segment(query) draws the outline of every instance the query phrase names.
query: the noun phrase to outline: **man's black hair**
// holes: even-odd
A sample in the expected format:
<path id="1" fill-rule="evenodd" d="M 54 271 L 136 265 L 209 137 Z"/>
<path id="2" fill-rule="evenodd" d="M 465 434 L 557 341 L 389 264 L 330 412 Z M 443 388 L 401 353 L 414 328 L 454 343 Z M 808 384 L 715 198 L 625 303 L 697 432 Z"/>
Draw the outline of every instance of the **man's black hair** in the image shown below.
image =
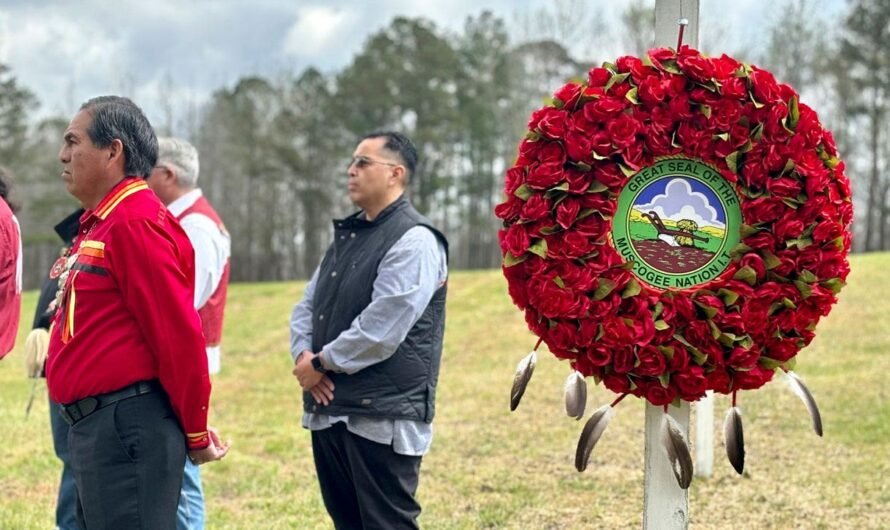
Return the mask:
<path id="1" fill-rule="evenodd" d="M 93 144 L 100 148 L 108 147 L 114 139 L 118 139 L 123 143 L 126 175 L 147 178 L 156 164 L 158 153 L 158 141 L 152 126 L 140 108 L 128 98 L 116 96 L 103 96 L 89 99 L 80 108 L 90 113 L 93 118 L 87 132 Z"/>
<path id="2" fill-rule="evenodd" d="M 408 137 L 401 133 L 393 131 L 375 131 L 363 136 L 362 140 L 378 138 L 386 138 L 385 149 L 397 155 L 401 160 L 407 171 L 407 176 L 406 180 L 410 180 L 413 176 L 417 165 L 418 157 L 416 147 Z"/>

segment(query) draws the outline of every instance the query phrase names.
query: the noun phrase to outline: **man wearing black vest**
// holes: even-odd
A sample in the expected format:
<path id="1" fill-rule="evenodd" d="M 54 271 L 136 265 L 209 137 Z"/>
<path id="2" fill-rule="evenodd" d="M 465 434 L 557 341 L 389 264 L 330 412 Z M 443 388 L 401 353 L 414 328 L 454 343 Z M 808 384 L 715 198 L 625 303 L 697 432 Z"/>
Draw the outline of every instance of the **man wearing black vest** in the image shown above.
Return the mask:
<path id="1" fill-rule="evenodd" d="M 431 445 L 435 398 L 444 329 L 447 270 L 447 240 L 430 222 L 415 210 L 403 193 L 417 163 L 417 150 L 408 138 L 396 132 L 375 132 L 362 138 L 347 169 L 349 198 L 361 211 L 334 223 L 334 240 L 305 289 L 303 300 L 295 306 L 291 319 L 291 351 L 296 365 L 293 372 L 303 389 L 304 412 L 302 426 L 311 430 L 314 460 L 325 505 L 337 529 L 416 528 L 421 509 L 415 498 L 421 459 Z"/>

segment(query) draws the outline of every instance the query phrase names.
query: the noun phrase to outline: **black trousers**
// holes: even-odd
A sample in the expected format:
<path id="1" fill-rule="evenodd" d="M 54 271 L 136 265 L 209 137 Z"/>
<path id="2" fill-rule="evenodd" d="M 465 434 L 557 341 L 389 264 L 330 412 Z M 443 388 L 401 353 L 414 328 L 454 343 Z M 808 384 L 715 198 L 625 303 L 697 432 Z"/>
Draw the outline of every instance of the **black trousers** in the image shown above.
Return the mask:
<path id="1" fill-rule="evenodd" d="M 337 530 L 408 529 L 418 529 L 417 520 L 422 509 L 414 497 L 418 484 L 421 457 L 400 455 L 394 452 L 391 446 L 377 443 L 351 433 L 341 421 L 329 428 L 312 432 L 313 455 L 324 502 Z"/>
<path id="2" fill-rule="evenodd" d="M 121 400 L 98 410 L 71 426 L 68 436 L 70 460 L 75 480 L 78 502 L 78 522 L 83 530 L 163 530 L 176 528 L 176 513 L 181 485 L 186 448 L 183 432 L 165 394 L 161 390 Z"/>

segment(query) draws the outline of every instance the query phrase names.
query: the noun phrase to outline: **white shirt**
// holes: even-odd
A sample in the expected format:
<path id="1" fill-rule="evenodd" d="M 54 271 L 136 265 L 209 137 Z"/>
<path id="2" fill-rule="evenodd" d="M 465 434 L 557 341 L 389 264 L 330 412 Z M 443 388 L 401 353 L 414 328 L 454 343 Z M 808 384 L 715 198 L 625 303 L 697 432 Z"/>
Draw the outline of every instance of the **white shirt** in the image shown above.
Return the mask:
<path id="1" fill-rule="evenodd" d="M 195 261 L 195 291 L 194 305 L 197 310 L 203 307 L 218 287 L 231 253 L 230 236 L 219 229 L 215 221 L 200 213 L 191 213 L 180 219 L 180 223 L 187 235 L 194 249 Z M 195 203 L 202 195 L 202 191 L 197 187 L 168 204 L 167 208 L 174 216 L 178 217 Z M 220 346 L 207 346 L 209 372 L 213 374 L 218 373 L 220 369 Z"/>

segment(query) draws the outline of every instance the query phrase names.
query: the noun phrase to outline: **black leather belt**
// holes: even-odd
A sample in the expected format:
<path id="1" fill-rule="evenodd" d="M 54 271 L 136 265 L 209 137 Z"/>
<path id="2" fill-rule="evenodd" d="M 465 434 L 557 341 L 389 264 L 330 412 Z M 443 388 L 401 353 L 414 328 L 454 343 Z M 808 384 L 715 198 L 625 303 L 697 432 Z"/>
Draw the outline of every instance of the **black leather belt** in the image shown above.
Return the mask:
<path id="1" fill-rule="evenodd" d="M 157 391 L 161 388 L 158 381 L 154 380 L 150 381 L 141 381 L 128 386 L 116 391 L 84 398 L 67 405 L 61 405 L 60 410 L 60 415 L 69 426 L 78 422 L 100 409 L 121 400 Z"/>

